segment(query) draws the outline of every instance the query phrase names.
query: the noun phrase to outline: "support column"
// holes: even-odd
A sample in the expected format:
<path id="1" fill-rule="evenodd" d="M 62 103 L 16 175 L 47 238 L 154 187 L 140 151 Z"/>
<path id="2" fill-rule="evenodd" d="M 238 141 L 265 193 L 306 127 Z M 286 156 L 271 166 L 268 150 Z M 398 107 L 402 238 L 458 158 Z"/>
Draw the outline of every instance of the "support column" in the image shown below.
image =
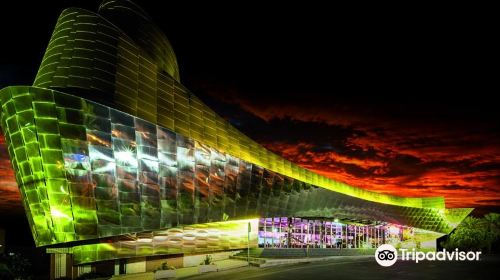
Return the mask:
<path id="1" fill-rule="evenodd" d="M 291 217 L 288 217 L 287 220 L 287 242 L 286 246 L 287 248 L 291 248 L 292 232 L 293 231 L 292 228 L 293 222 Z"/>
<path id="2" fill-rule="evenodd" d="M 363 236 L 363 227 L 361 226 L 357 226 L 358 239 L 358 243 L 357 248 L 360 248 L 362 246 Z"/>
<path id="3" fill-rule="evenodd" d="M 271 233 L 272 231 L 271 238 L 271 247 L 274 248 L 274 233 L 275 229 L 274 220 L 274 216 L 271 221 L 272 221 L 271 226 Z"/>
<path id="4" fill-rule="evenodd" d="M 380 226 L 378 226 L 377 229 L 377 247 L 376 245 L 377 249 L 381 244 L 380 239 L 381 236 L 380 235 Z"/>
<path id="5" fill-rule="evenodd" d="M 365 243 L 365 228 L 364 226 L 360 226 L 359 229 L 359 235 L 360 233 L 359 242 L 359 248 L 362 248 L 364 243 Z"/>
<path id="6" fill-rule="evenodd" d="M 302 220 L 301 218 L 301 227 L 300 225 L 301 231 L 301 248 L 303 248 L 305 241 L 304 228 L 303 218 Z"/>
<path id="7" fill-rule="evenodd" d="M 278 247 L 280 247 L 281 249 L 282 243 L 282 232 L 281 221 L 281 217 L 279 217 L 278 228 L 277 230 L 278 234 Z"/>
<path id="8" fill-rule="evenodd" d="M 329 224 L 331 225 L 330 228 L 330 247 L 334 248 L 333 247 L 333 244 L 336 243 L 336 238 L 334 241 L 333 234 L 333 221 Z"/>
<path id="9" fill-rule="evenodd" d="M 366 236 L 365 233 L 365 227 L 363 226 L 360 227 L 361 233 L 361 237 L 359 249 L 360 247 L 361 249 L 364 245 Z"/>
<path id="10" fill-rule="evenodd" d="M 363 241 L 361 245 L 360 244 L 360 248 L 363 248 L 367 242 L 367 230 L 366 226 L 362 226 L 362 235 Z"/>
<path id="11" fill-rule="evenodd" d="M 365 240 L 363 239 L 365 239 L 364 226 L 360 226 L 359 231 L 360 229 L 360 241 L 359 248 L 362 248 Z"/>
<path id="12" fill-rule="evenodd" d="M 385 225 L 382 229 L 382 238 L 383 244 L 386 244 L 386 229 Z"/>
<path id="13" fill-rule="evenodd" d="M 360 244 L 360 248 L 363 248 L 365 243 L 366 243 L 366 228 L 365 226 L 361 226 L 361 236 L 362 240 Z"/>
<path id="14" fill-rule="evenodd" d="M 264 220 L 264 245 L 263 247 L 266 248 L 267 244 L 267 218 L 262 219 Z"/>
<path id="15" fill-rule="evenodd" d="M 345 245 L 347 249 L 348 248 L 348 244 L 349 240 L 348 241 L 349 229 L 348 224 L 346 224 L 346 233 L 345 235 L 346 241 Z"/>
<path id="16" fill-rule="evenodd" d="M 320 238 L 319 247 L 322 248 L 325 243 L 325 229 L 326 231 L 325 227 L 325 223 L 324 221 L 320 221 Z"/>
<path id="17" fill-rule="evenodd" d="M 373 227 L 373 237 L 372 241 L 373 239 L 372 245 L 373 243 L 373 247 L 377 248 L 376 243 L 376 229 L 377 228 Z"/>
<path id="18" fill-rule="evenodd" d="M 312 240 L 311 245 L 315 246 L 315 241 L 316 225 L 315 221 L 314 219 L 312 223 L 312 227 L 311 242 Z"/>
<path id="19" fill-rule="evenodd" d="M 373 237 L 372 239 L 373 234 L 373 230 L 371 226 L 368 226 L 368 237 L 367 239 L 369 243 L 370 248 L 374 247 L 373 246 L 372 243 L 373 245 Z"/>
<path id="20" fill-rule="evenodd" d="M 358 226 L 355 225 L 354 228 L 354 235 L 353 244 L 353 248 L 357 248 L 359 247 L 358 240 Z"/>

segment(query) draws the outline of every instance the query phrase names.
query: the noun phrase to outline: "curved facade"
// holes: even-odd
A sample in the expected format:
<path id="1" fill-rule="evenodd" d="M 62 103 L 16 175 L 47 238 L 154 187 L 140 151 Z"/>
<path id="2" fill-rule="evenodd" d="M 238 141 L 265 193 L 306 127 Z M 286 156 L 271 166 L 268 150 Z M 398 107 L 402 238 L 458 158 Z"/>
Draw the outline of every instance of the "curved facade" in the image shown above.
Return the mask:
<path id="1" fill-rule="evenodd" d="M 41 88 L 59 89 L 64 92 L 71 93 L 111 106 L 117 109 L 167 128 L 224 152 L 292 178 L 330 190 L 371 201 L 401 206 L 421 208 L 431 207 L 445 209 L 443 197 L 425 198 L 411 198 L 394 196 L 372 192 L 344 184 L 327 178 L 300 167 L 272 153 L 240 132 L 203 103 L 183 86 L 159 67 L 161 63 L 150 57 L 144 47 L 140 47 L 134 40 L 116 26 L 100 15 L 81 9 L 72 8 L 62 11 L 33 85 Z"/>
<path id="2" fill-rule="evenodd" d="M 201 251 L 245 247 L 246 232 L 231 242 L 211 236 L 208 229 L 223 232 L 247 225 L 236 220 L 264 217 L 292 217 L 334 219 L 365 224 L 397 224 L 439 233 L 449 233 L 472 209 L 445 209 L 444 198 L 408 198 L 376 193 L 350 186 L 327 178 L 300 167 L 270 152 L 237 130 L 204 104 L 180 83 L 178 66 L 173 49 L 165 35 L 151 21 L 147 14 L 130 1 L 106 1 L 101 4 L 98 13 L 76 8 L 65 9 L 60 15 L 34 82 L 33 86 L 9 87 L 0 91 L 2 109 L 1 122 L 25 208 L 37 246 L 64 244 L 74 248 L 79 263 L 128 256 L 176 253 L 195 248 Z M 158 242 L 158 252 L 153 245 L 139 254 L 119 254 L 123 244 L 124 252 L 130 252 L 129 236 L 147 236 L 146 240 Z M 198 240 L 170 238 L 168 233 L 184 225 L 188 231 L 202 228 Z M 83 241 L 95 245 L 78 245 Z M 104 238 L 109 240 L 104 244 L 98 243 Z"/>

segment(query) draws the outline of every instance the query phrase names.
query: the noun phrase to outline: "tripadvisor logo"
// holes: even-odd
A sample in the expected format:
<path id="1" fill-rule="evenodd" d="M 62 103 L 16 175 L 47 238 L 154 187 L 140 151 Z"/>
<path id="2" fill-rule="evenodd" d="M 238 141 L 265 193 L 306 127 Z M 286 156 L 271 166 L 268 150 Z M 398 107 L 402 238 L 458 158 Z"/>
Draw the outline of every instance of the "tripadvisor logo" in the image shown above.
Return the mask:
<path id="1" fill-rule="evenodd" d="M 383 244 L 377 248 L 375 255 L 375 259 L 379 265 L 386 267 L 391 266 L 397 261 L 399 255 L 400 259 L 404 261 L 414 261 L 417 263 L 424 260 L 431 261 L 479 261 L 482 251 L 467 251 L 469 252 L 455 250 L 453 251 L 448 251 L 444 248 L 443 251 L 435 252 L 433 251 L 429 252 L 425 252 L 417 251 L 414 249 L 399 249 L 399 253 L 392 245 L 388 244 Z"/>
<path id="2" fill-rule="evenodd" d="M 392 266 L 397 260 L 397 251 L 392 245 L 388 244 L 384 244 L 380 246 L 376 250 L 375 254 L 375 258 L 378 264 L 385 267 Z"/>

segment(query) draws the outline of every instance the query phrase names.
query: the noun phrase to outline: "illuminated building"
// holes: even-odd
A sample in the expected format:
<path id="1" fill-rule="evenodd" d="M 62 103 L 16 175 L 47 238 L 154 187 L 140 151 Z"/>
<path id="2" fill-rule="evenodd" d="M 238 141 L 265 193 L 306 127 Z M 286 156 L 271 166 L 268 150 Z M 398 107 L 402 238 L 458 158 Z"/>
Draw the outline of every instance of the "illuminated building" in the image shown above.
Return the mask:
<path id="1" fill-rule="evenodd" d="M 190 254 L 246 248 L 249 242 L 251 247 L 263 247 L 372 248 L 393 238 L 402 241 L 405 235 L 431 236 L 432 240 L 451 231 L 472 209 L 446 209 L 443 197 L 413 198 L 394 196 L 367 191 L 332 180 L 300 167 L 272 153 L 240 132 L 209 108 L 181 84 L 176 57 L 167 38 L 144 11 L 129 1 L 104 0 L 97 13 L 77 8 L 70 8 L 63 11 L 58 20 L 33 85 L 7 87 L 0 91 L 2 109 L 1 122 L 13 166 L 36 246 L 46 246 L 54 258 L 71 258 L 72 264 L 81 266 L 98 261 L 180 254 Z M 248 222 L 253 230 L 247 240 Z"/>

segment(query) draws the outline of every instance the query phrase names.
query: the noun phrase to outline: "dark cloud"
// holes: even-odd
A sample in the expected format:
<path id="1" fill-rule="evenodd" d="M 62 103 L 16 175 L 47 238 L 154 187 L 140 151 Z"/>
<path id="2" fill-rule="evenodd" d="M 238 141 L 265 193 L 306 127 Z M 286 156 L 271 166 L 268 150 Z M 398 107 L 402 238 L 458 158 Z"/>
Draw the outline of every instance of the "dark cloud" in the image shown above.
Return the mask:
<path id="1" fill-rule="evenodd" d="M 482 199 L 484 200 L 479 200 L 479 202 L 485 202 L 483 203 L 493 204 L 500 205 L 500 199 Z"/>

